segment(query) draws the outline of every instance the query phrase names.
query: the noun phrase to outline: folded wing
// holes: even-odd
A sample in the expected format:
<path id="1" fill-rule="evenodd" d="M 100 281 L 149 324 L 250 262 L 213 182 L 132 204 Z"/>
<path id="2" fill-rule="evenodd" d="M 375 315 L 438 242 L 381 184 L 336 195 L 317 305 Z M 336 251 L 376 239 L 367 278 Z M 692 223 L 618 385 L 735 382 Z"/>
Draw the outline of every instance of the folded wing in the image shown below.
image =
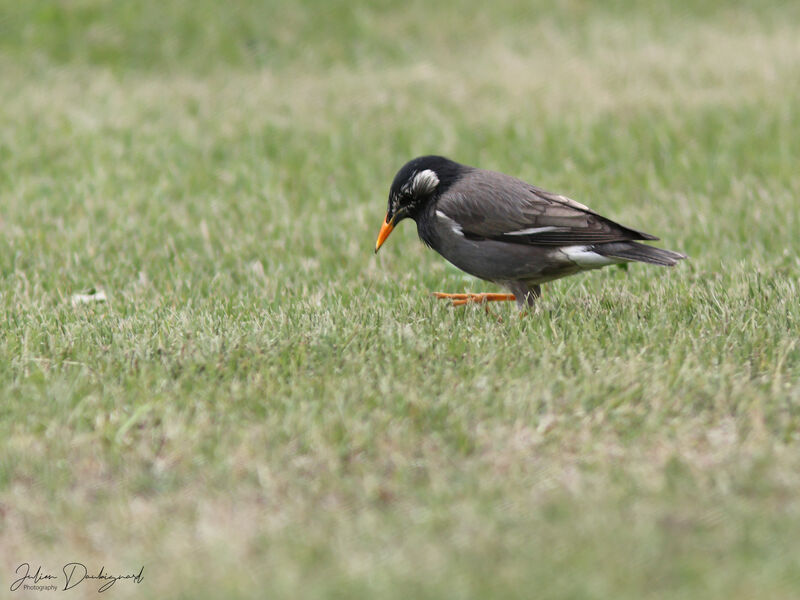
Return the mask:
<path id="1" fill-rule="evenodd" d="M 652 235 L 625 227 L 597 214 L 587 207 L 564 196 L 552 193 L 504 174 L 476 169 L 466 174 L 438 200 L 437 209 L 459 224 L 465 237 L 474 240 L 488 239 L 510 243 L 549 246 L 567 246 L 637 240 L 657 240 Z"/>

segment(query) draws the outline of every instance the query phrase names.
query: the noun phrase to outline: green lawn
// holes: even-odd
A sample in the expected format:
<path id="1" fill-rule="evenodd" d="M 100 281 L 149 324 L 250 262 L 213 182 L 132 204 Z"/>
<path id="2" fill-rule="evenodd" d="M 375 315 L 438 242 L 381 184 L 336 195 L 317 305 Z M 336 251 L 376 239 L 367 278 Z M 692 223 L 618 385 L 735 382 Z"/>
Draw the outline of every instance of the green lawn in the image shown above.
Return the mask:
<path id="1" fill-rule="evenodd" d="M 142 584 L 120 581 L 106 594 L 114 598 L 283 598 L 792 599 L 800 597 L 800 5 L 781 2 L 562 2 L 288 2 L 0 0 L 0 589 L 11 597 L 44 597 L 8 589 L 23 561 L 58 575 L 66 562 L 117 573 L 145 570 Z M 391 179 L 405 160 L 428 152 L 503 171 L 569 196 L 622 223 L 661 236 L 661 245 L 692 257 L 671 270 L 640 265 L 600 271 L 548 284 L 536 309 L 519 318 L 513 306 L 452 308 L 431 298 L 431 291 L 493 291 L 497 288 L 459 273 L 418 241 L 412 222 L 400 225 L 377 257 L 372 253 Z M 75 305 L 73 296 L 95 288 L 109 300 Z M 98 584 L 86 581 L 70 593 L 95 598 Z"/>

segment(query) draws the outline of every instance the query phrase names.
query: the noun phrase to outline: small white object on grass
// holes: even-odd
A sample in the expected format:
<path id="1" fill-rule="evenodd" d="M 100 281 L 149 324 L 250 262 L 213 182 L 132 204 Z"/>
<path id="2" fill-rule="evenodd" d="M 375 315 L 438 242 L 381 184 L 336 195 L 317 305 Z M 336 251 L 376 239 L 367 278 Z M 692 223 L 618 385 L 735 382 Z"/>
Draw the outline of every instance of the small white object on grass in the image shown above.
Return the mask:
<path id="1" fill-rule="evenodd" d="M 72 295 L 71 300 L 73 306 L 77 306 L 81 304 L 86 304 L 96 302 L 103 302 L 107 301 L 107 297 L 105 293 L 102 289 L 96 289 L 92 288 L 85 293 L 81 293 Z"/>

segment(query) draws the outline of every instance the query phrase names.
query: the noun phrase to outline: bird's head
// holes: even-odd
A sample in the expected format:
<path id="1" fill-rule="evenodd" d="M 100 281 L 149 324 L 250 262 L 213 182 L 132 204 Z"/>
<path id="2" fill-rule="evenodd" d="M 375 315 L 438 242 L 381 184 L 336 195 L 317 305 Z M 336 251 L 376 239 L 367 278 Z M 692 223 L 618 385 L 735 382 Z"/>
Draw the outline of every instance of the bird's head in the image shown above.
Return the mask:
<path id="1" fill-rule="evenodd" d="M 446 158 L 439 156 L 422 156 L 414 159 L 405 164 L 397 173 L 390 188 L 387 213 L 376 242 L 375 252 L 377 252 L 398 222 L 408 217 L 415 219 L 427 205 L 436 198 L 457 178 L 459 173 L 464 167 Z"/>

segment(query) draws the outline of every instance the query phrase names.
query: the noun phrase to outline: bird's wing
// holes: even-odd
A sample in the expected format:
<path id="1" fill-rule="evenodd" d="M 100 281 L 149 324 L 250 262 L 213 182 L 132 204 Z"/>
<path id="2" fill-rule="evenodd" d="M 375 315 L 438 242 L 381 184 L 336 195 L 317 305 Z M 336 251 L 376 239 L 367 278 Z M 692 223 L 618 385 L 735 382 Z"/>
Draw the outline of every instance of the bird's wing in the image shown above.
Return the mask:
<path id="1" fill-rule="evenodd" d="M 654 236 L 622 226 L 594 212 L 587 207 L 562 195 L 552 193 L 504 174 L 476 169 L 466 174 L 439 198 L 436 209 L 458 224 L 466 238 L 473 239 L 489 239 L 511 243 L 552 246 L 578 245 L 633 240 L 657 240 Z"/>

